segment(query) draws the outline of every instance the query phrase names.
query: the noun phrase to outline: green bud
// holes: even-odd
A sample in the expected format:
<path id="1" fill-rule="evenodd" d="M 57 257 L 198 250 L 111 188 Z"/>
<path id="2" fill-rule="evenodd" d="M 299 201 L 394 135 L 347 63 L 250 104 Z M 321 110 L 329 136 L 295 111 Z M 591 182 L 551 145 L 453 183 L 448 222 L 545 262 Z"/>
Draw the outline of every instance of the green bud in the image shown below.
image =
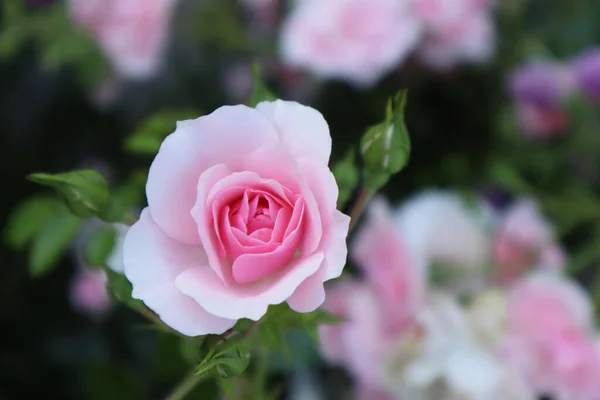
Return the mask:
<path id="1" fill-rule="evenodd" d="M 360 148 L 366 172 L 368 171 L 369 175 L 377 178 L 378 183 L 370 185 L 366 182 L 368 186 L 373 186 L 376 190 L 381 183 L 387 181 L 390 175 L 398 173 L 408 162 L 410 154 L 410 140 L 404 120 L 404 111 L 406 103 L 407 91 L 401 91 L 394 97 L 389 100 L 386 109 L 386 117 L 385 121 L 372 127 L 367 130 L 362 139 Z"/>

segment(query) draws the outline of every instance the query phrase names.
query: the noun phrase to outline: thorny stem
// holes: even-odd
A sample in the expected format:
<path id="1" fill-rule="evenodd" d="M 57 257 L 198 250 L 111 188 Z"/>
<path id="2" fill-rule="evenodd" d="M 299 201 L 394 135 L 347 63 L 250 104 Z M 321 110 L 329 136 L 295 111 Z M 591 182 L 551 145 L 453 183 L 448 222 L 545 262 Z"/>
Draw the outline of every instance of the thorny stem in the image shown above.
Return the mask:
<path id="1" fill-rule="evenodd" d="M 370 199 L 373 193 L 369 190 L 363 187 L 360 192 L 350 212 L 350 218 L 351 218 L 349 230 L 352 231 L 359 219 L 362 213 L 364 208 Z"/>

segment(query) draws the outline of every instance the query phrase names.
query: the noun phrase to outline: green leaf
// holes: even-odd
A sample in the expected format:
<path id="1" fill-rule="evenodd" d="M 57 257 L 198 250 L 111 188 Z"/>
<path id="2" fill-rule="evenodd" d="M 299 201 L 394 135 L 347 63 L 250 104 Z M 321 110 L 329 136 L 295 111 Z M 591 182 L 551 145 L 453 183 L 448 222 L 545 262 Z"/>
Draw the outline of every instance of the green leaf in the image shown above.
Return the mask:
<path id="1" fill-rule="evenodd" d="M 252 65 L 253 87 L 253 90 L 247 103 L 249 107 L 256 107 L 257 104 L 264 101 L 272 101 L 277 100 L 277 96 L 274 95 L 266 86 L 262 81 L 260 67 L 258 63 L 254 62 Z"/>
<path id="2" fill-rule="evenodd" d="M 496 162 L 491 167 L 490 171 L 492 179 L 514 193 L 527 193 L 531 191 L 529 184 L 521 177 L 516 169 L 508 163 L 500 162 Z"/>
<path id="3" fill-rule="evenodd" d="M 332 170 L 339 188 L 338 204 L 338 208 L 343 208 L 346 203 L 352 194 L 358 183 L 359 177 L 359 172 L 356 164 L 355 149 L 351 149 L 342 160 L 335 164 Z"/>
<path id="4" fill-rule="evenodd" d="M 5 237 L 8 245 L 16 249 L 21 249 L 41 230 L 46 223 L 62 206 L 56 198 L 48 196 L 38 196 L 30 198 L 19 204 L 9 217 L 5 229 Z"/>
<path id="5" fill-rule="evenodd" d="M 124 275 L 115 272 L 108 268 L 105 269 L 108 279 L 108 288 L 113 298 L 123 303 L 130 308 L 136 310 L 144 307 L 143 303 L 139 300 L 132 298 L 132 285 Z"/>
<path id="6" fill-rule="evenodd" d="M 109 196 L 108 185 L 105 179 L 98 172 L 91 170 L 76 170 L 65 173 L 57 174 L 52 174 L 38 173 L 29 175 L 28 179 L 34 182 L 52 187 L 63 199 L 73 214 L 79 217 L 85 218 L 99 215 L 109 201 Z"/>
<path id="7" fill-rule="evenodd" d="M 110 226 L 98 230 L 92 237 L 85 247 L 85 254 L 86 262 L 91 266 L 104 266 L 114 247 L 117 239 L 117 233 L 114 227 Z"/>
<path id="8" fill-rule="evenodd" d="M 77 232 L 79 227 L 79 221 L 76 217 L 66 212 L 56 214 L 48 219 L 42 228 L 35 237 L 29 255 L 29 268 L 30 274 L 34 277 L 40 277 L 51 271 Z"/>
<path id="9" fill-rule="evenodd" d="M 207 356 L 198 366 L 195 373 L 197 375 L 204 375 L 216 371 L 221 377 L 226 378 L 239 375 L 247 369 L 250 361 L 250 340 L 243 340 L 236 343 L 235 346 L 228 347 L 222 351 L 216 352 L 214 347 L 209 346 L 210 350 Z"/>
<path id="10" fill-rule="evenodd" d="M 201 113 L 196 110 L 178 110 L 176 111 L 163 111 L 153 115 L 141 123 L 128 138 L 125 143 L 125 148 L 129 151 L 136 153 L 153 155 L 157 153 L 163 140 L 176 129 L 176 122 L 198 117 Z"/>

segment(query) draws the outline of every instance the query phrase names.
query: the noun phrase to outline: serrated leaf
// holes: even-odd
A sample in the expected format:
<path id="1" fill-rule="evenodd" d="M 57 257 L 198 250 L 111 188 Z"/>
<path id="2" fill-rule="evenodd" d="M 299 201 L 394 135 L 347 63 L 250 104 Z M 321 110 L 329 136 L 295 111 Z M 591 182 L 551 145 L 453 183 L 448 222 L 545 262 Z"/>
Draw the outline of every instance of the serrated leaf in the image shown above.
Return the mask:
<path id="1" fill-rule="evenodd" d="M 85 254 L 86 262 L 91 266 L 104 266 L 116 243 L 117 237 L 117 233 L 114 227 L 110 226 L 98 230 L 92 237 L 85 247 Z"/>
<path id="2" fill-rule="evenodd" d="M 79 227 L 79 220 L 75 217 L 67 212 L 59 213 L 48 219 L 42 228 L 35 237 L 30 251 L 29 266 L 30 274 L 35 277 L 39 277 L 44 275 L 51 271 L 77 232 Z"/>
<path id="3" fill-rule="evenodd" d="M 30 198 L 19 204 L 11 214 L 8 219 L 5 230 L 5 238 L 9 246 L 18 249 L 23 248 L 42 228 L 51 217 L 56 214 L 56 211 L 63 207 L 56 198 L 47 196 L 40 196 Z"/>
<path id="4" fill-rule="evenodd" d="M 86 218 L 100 214 L 109 201 L 109 197 L 108 184 L 102 175 L 93 170 L 77 170 L 58 174 L 52 174 L 38 173 L 29 175 L 28 179 L 34 182 L 52 187 L 63 199 L 70 210 L 75 216 Z"/>
<path id="5" fill-rule="evenodd" d="M 157 153 L 164 139 L 176 129 L 176 122 L 198 117 L 202 114 L 195 110 L 180 110 L 178 111 L 164 111 L 153 115 L 141 123 L 128 138 L 125 143 L 125 148 L 130 151 L 136 153 L 153 155 Z"/>

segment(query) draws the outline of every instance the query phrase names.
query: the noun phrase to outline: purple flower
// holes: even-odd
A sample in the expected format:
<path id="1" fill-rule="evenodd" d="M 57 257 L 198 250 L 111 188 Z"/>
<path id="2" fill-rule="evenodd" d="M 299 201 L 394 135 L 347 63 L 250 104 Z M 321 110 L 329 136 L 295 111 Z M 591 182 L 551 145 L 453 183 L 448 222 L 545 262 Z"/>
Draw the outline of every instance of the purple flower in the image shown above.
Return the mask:
<path id="1" fill-rule="evenodd" d="M 600 101 L 600 48 L 594 48 L 584 53 L 584 54 L 574 61 L 573 68 L 577 84 L 581 91 L 597 101 Z"/>
<path id="2" fill-rule="evenodd" d="M 573 81 L 569 69 L 559 64 L 539 60 L 537 61 L 532 61 L 514 72 L 511 76 L 509 85 L 511 94 L 516 101 L 523 102 L 548 107 L 558 105 L 571 91 L 573 87 Z"/>

